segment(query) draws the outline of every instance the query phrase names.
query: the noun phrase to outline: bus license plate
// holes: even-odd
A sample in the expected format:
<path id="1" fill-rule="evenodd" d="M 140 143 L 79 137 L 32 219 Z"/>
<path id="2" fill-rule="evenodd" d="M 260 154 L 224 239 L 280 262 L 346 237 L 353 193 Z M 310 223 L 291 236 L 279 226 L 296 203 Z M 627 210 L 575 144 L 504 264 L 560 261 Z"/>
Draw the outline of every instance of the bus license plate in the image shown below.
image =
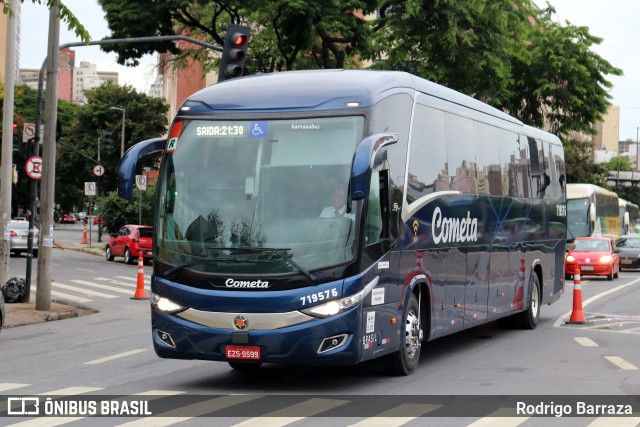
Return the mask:
<path id="1" fill-rule="evenodd" d="M 247 346 L 228 345 L 226 348 L 226 357 L 229 359 L 255 360 L 259 360 L 261 356 L 260 351 L 260 347 L 256 346 Z"/>
<path id="2" fill-rule="evenodd" d="M 594 269 L 594 267 L 592 266 L 583 266 L 582 265 L 581 270 L 586 271 L 593 271 Z"/>

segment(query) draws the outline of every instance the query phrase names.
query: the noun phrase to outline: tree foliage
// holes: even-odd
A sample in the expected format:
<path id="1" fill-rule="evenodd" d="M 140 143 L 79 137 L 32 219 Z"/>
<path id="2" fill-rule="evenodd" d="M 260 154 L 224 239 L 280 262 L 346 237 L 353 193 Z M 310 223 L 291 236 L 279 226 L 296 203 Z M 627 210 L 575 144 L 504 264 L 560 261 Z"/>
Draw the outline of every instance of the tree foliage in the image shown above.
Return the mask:
<path id="1" fill-rule="evenodd" d="M 137 91 L 130 86 L 121 87 L 108 82 L 99 87 L 86 91 L 87 103 L 79 108 L 75 118 L 70 124 L 68 132 L 64 132 L 61 142 L 57 149 L 56 178 L 56 203 L 60 204 L 62 209 L 69 210 L 74 206 L 80 207 L 86 199 L 84 195 L 84 182 L 97 181 L 98 192 L 103 194 L 117 188 L 116 171 L 120 159 L 122 112 L 111 107 L 125 108 L 125 151 L 137 142 L 162 135 L 166 132 L 168 107 L 163 99 L 150 97 Z M 111 147 L 100 152 L 100 163 L 105 167 L 106 173 L 101 179 L 94 176 L 92 170 L 98 159 L 98 139 L 102 131 L 112 132 L 112 140 Z M 140 168 L 152 166 L 157 159 L 147 158 L 139 164 Z"/>
<path id="2" fill-rule="evenodd" d="M 32 3 L 43 4 L 50 9 L 53 5 L 59 8 L 58 16 L 62 21 L 66 23 L 68 29 L 73 31 L 83 42 L 87 43 L 91 40 L 89 32 L 86 29 L 82 24 L 66 5 L 61 0 L 32 0 Z M 3 13 L 13 16 L 14 13 L 9 4 L 6 0 L 0 0 L 0 4 L 2 5 Z M 19 1 L 24 2 L 24 0 Z"/>
<path id="3" fill-rule="evenodd" d="M 99 216 L 105 220 L 105 226 L 110 234 L 117 232 L 120 227 L 127 224 L 138 224 L 140 217 L 143 225 L 154 225 L 154 221 L 155 185 L 147 186 L 147 191 L 141 191 L 134 187 L 132 201 L 120 199 L 116 191 L 112 191 L 105 195 L 99 198 L 97 203 Z M 143 195 L 140 199 L 140 193 Z"/>

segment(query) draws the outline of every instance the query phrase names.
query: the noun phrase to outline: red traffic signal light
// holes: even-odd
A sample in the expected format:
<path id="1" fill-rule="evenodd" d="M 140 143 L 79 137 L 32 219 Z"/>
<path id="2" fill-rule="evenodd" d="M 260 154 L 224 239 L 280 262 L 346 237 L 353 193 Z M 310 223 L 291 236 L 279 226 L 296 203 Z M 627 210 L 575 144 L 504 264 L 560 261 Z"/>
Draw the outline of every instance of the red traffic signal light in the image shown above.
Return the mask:
<path id="1" fill-rule="evenodd" d="M 227 25 L 227 33 L 223 50 L 219 71 L 218 82 L 228 79 L 242 76 L 244 72 L 244 64 L 246 57 L 246 51 L 248 47 L 248 43 L 250 31 L 249 27 L 232 24 Z"/>

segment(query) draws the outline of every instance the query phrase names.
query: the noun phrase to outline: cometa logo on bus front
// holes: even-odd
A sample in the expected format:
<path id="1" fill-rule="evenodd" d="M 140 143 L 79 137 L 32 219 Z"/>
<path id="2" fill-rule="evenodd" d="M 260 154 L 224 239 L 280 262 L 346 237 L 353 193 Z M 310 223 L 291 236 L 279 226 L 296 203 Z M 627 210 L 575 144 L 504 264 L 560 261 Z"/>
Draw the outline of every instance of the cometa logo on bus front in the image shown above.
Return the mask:
<path id="1" fill-rule="evenodd" d="M 435 244 L 441 243 L 453 243 L 477 241 L 477 233 L 478 219 L 470 217 L 470 213 L 468 210 L 466 218 L 451 218 L 443 217 L 440 207 L 436 207 L 433 214 L 432 221 L 433 235 L 433 240 Z"/>
<path id="2" fill-rule="evenodd" d="M 232 278 L 228 278 L 225 282 L 226 287 L 233 288 L 269 288 L 269 282 L 260 280 L 250 281 L 245 281 L 235 280 Z"/>

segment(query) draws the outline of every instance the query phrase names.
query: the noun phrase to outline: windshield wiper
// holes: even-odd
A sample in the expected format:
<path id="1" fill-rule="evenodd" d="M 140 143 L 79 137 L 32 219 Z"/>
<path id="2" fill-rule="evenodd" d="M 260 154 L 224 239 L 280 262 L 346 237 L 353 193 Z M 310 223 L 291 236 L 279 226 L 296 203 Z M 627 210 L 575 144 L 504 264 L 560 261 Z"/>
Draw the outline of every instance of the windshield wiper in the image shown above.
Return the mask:
<path id="1" fill-rule="evenodd" d="M 219 261 L 242 262 L 265 263 L 270 261 L 262 260 L 251 260 L 246 258 L 230 257 L 214 257 L 210 258 L 195 258 L 188 261 L 180 265 L 174 267 L 170 269 L 165 272 L 166 278 L 169 279 L 173 278 L 176 274 L 193 265 L 201 262 L 210 261 Z"/>
<path id="2" fill-rule="evenodd" d="M 263 253 L 268 252 L 277 254 L 279 256 L 303 274 L 309 279 L 313 281 L 318 278 L 303 267 L 292 259 L 282 251 L 290 250 L 288 249 L 269 248 L 259 247 L 249 247 L 245 246 L 231 247 L 227 247 L 207 246 L 207 249 L 218 250 L 241 250 L 249 252 L 259 252 Z"/>

